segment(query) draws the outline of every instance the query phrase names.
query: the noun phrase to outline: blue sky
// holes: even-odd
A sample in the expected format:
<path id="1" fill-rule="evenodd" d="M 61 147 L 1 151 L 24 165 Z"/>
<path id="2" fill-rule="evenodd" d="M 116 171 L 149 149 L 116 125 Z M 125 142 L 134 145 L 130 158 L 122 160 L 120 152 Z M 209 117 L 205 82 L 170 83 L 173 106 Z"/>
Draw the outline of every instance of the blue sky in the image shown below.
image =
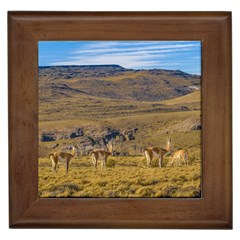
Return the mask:
<path id="1" fill-rule="evenodd" d="M 73 65 L 90 65 L 113 64 L 117 64 L 126 68 L 137 69 L 154 69 L 152 68 L 175 70 L 180 70 L 189 73 L 201 75 L 201 41 L 39 41 L 39 66 Z"/>

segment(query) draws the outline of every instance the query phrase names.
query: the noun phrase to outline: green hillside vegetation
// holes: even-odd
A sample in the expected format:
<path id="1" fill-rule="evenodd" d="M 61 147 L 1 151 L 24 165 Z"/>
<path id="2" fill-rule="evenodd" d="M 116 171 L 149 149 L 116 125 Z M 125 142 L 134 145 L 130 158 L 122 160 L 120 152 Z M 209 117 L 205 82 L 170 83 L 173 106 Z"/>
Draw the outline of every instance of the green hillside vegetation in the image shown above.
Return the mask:
<path id="1" fill-rule="evenodd" d="M 200 76 L 187 74 L 180 71 L 156 70 L 131 70 L 112 65 L 111 66 L 95 67 L 88 66 L 84 67 L 56 67 L 40 68 L 39 74 L 39 197 L 197 197 L 201 196 L 201 110 L 200 97 Z M 167 138 L 172 138 L 172 153 L 178 149 L 186 147 L 189 151 L 189 166 L 179 166 L 169 167 L 168 164 L 173 155 L 167 155 L 162 170 L 157 165 L 157 159 L 150 169 L 146 169 L 146 161 L 142 153 L 143 149 L 150 146 L 157 146 L 165 148 Z M 73 145 L 77 147 L 77 155 L 70 165 L 70 172 L 66 176 L 64 167 L 60 166 L 59 170 L 55 175 L 51 171 L 51 162 L 47 157 L 50 152 L 57 151 L 69 151 Z M 106 149 L 107 141 L 114 141 L 115 156 L 110 156 L 107 163 L 108 169 L 94 171 L 89 155 L 92 149 L 101 148 Z"/>

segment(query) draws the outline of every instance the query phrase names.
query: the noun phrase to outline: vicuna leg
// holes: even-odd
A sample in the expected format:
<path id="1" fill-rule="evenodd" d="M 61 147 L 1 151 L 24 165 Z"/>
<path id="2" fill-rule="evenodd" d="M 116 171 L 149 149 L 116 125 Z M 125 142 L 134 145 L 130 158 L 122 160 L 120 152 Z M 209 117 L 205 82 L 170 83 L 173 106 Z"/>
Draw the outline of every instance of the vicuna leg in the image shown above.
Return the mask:
<path id="1" fill-rule="evenodd" d="M 147 167 L 151 167 L 151 159 L 147 152 L 144 152 L 145 154 L 146 159 L 147 163 Z"/>
<path id="2" fill-rule="evenodd" d="M 101 170 L 106 169 L 106 159 L 103 159 L 101 163 Z"/>
<path id="3" fill-rule="evenodd" d="M 173 158 L 170 165 L 173 167 L 174 161 L 175 161 L 175 157 L 173 157 Z"/>
<path id="4" fill-rule="evenodd" d="M 66 173 L 68 173 L 69 167 L 69 162 L 70 162 L 67 158 L 66 165 Z"/>
<path id="5" fill-rule="evenodd" d="M 56 171 L 57 165 L 55 161 L 53 156 L 50 156 L 50 158 L 52 162 L 52 172 L 56 173 L 57 169 Z"/>
<path id="6" fill-rule="evenodd" d="M 188 165 L 188 156 L 186 154 L 184 157 L 185 165 Z"/>
<path id="7" fill-rule="evenodd" d="M 151 168 L 151 160 L 150 156 L 147 156 L 147 167 Z"/>
<path id="8" fill-rule="evenodd" d="M 181 158 L 178 158 L 178 166 L 182 165 L 181 164 Z"/>
<path id="9" fill-rule="evenodd" d="M 163 158 L 160 154 L 159 161 L 159 166 L 161 169 L 162 165 L 162 158 Z"/>
<path id="10" fill-rule="evenodd" d="M 95 169 L 97 170 L 97 161 L 93 153 L 92 158 L 92 162 Z"/>
<path id="11" fill-rule="evenodd" d="M 106 169 L 106 163 L 107 159 L 105 160 L 103 160 L 103 168 Z"/>
<path id="12" fill-rule="evenodd" d="M 56 173 L 57 172 L 56 167 L 57 169 L 57 164 L 54 162 L 52 162 L 52 172 Z"/>
<path id="13" fill-rule="evenodd" d="M 97 169 L 97 161 L 95 161 L 94 160 L 93 165 L 96 171 Z"/>

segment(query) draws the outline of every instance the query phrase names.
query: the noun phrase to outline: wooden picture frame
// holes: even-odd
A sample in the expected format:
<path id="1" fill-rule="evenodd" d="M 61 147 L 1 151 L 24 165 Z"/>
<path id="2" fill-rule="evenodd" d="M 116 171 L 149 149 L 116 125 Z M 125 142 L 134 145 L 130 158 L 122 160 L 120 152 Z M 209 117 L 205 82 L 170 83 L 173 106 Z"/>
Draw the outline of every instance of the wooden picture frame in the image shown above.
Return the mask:
<path id="1" fill-rule="evenodd" d="M 10 228 L 191 228 L 232 229 L 232 160 L 231 103 L 231 12 L 226 12 L 8 12 L 9 80 L 9 146 Z M 38 40 L 198 40 L 202 41 L 202 163 L 202 198 L 158 199 L 131 199 L 45 198 L 38 198 L 38 44 Z"/>

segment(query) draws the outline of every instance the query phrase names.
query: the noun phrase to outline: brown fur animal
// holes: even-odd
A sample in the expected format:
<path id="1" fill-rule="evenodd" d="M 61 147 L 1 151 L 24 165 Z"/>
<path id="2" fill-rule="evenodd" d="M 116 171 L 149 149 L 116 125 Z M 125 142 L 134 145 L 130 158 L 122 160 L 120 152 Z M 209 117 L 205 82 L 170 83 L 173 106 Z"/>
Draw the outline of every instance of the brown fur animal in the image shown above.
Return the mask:
<path id="1" fill-rule="evenodd" d="M 147 161 L 147 167 L 151 167 L 151 163 L 153 158 L 158 158 L 159 160 L 159 165 L 160 169 L 162 167 L 162 163 L 163 161 L 164 155 L 170 151 L 171 138 L 167 142 L 167 144 L 166 149 L 165 149 L 158 147 L 149 147 L 144 149 L 143 152 L 145 157 Z"/>
<path id="2" fill-rule="evenodd" d="M 91 151 L 90 155 L 95 169 L 97 170 L 98 161 L 101 161 L 101 169 L 102 171 L 104 167 L 106 170 L 106 162 L 109 156 L 113 154 L 113 144 L 111 143 L 106 145 L 108 146 L 107 147 L 108 151 L 102 150 L 95 150 Z"/>
<path id="3" fill-rule="evenodd" d="M 51 153 L 50 152 L 49 157 L 52 162 L 52 171 L 56 173 L 57 171 L 57 166 L 59 162 L 61 163 L 65 163 L 66 167 L 66 173 L 68 173 L 70 160 L 74 157 L 75 157 L 76 152 L 75 151 L 75 147 L 72 148 L 72 153 L 61 152 L 57 152 Z"/>
<path id="4" fill-rule="evenodd" d="M 174 162 L 177 160 L 179 165 L 180 165 L 180 161 L 183 160 L 185 165 L 188 165 L 188 156 L 189 154 L 187 149 L 180 149 L 182 150 L 177 150 L 174 154 L 171 162 L 171 166 L 173 166 Z"/>

